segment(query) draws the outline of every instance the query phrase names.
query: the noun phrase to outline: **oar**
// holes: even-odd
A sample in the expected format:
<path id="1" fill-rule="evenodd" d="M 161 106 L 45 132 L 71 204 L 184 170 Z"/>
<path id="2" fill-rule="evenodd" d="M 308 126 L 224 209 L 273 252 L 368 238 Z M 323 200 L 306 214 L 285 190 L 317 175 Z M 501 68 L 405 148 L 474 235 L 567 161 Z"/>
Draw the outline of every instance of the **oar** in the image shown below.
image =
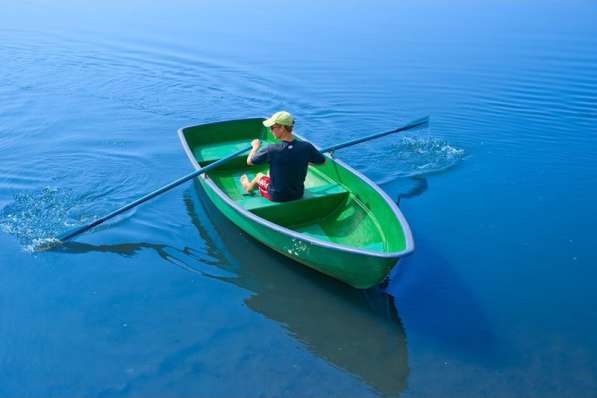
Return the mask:
<path id="1" fill-rule="evenodd" d="M 409 130 L 427 125 L 429 121 L 429 117 L 427 116 L 422 118 L 414 120 L 407 124 L 403 126 L 387 132 L 379 133 L 374 134 L 360 138 L 349 141 L 335 145 L 322 149 L 321 152 L 332 152 L 336 150 L 381 137 L 395 133 L 404 131 Z"/>
<path id="2" fill-rule="evenodd" d="M 64 242 L 122 213 L 147 201 L 157 196 L 178 186 L 187 181 L 216 167 L 250 150 L 252 146 L 248 146 L 224 158 L 218 160 L 210 164 L 172 182 L 114 211 L 109 214 L 81 227 L 74 228 L 62 234 L 57 237 L 58 240 Z"/>
<path id="3" fill-rule="evenodd" d="M 184 183 L 232 159 L 241 154 L 250 150 L 251 145 L 224 158 L 218 160 L 162 187 L 114 211 L 109 214 L 83 226 L 77 227 L 65 232 L 57 237 L 59 241 L 64 242 L 120 214 Z M 391 134 L 427 125 L 429 118 L 427 117 L 416 120 L 396 129 L 387 132 L 374 134 L 364 137 L 328 147 L 321 150 L 321 152 L 330 152 L 353 145 Z"/>

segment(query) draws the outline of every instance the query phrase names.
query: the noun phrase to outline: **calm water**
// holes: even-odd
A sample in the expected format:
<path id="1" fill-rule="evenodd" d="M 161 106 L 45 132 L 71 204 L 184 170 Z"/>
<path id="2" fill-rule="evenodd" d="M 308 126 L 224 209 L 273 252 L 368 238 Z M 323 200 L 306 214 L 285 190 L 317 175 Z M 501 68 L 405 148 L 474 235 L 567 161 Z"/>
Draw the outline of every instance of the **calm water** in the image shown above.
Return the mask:
<path id="1" fill-rule="evenodd" d="M 2 3 L 0 28 L 0 397 L 150 396 L 241 397 L 597 397 L 597 255 L 595 250 L 597 155 L 597 6 L 595 2 L 399 2 L 304 2 L 294 5 L 266 2 L 214 4 L 178 0 L 161 6 L 139 1 L 92 3 L 36 1 Z M 396 269 L 386 290 L 356 291 L 268 251 L 238 230 L 211 207 L 194 184 L 188 184 L 109 223 L 53 252 L 33 252 L 36 243 L 72 226 L 89 221 L 192 170 L 177 140 L 176 128 L 197 123 L 267 115 L 284 108 L 296 114 L 299 132 L 321 146 L 392 128 L 430 113 L 431 128 L 343 150 L 337 155 L 375 180 L 396 200 L 413 228 L 417 250 Z"/>

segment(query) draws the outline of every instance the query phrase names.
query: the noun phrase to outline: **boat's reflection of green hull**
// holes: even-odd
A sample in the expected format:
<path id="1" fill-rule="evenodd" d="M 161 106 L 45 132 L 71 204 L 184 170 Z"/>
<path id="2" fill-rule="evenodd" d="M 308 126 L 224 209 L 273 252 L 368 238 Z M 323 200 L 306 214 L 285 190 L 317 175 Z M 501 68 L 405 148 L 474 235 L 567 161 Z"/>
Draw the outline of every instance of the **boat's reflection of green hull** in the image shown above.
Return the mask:
<path id="1" fill-rule="evenodd" d="M 312 353 L 336 366 L 351 373 L 385 396 L 397 396 L 405 388 L 409 371 L 406 338 L 392 298 L 380 289 L 358 290 L 306 268 L 256 242 L 240 230 L 218 211 L 195 181 L 194 187 L 197 195 L 187 195 L 185 199 L 187 210 L 200 234 L 228 252 L 226 256 L 234 264 L 228 270 L 236 276 L 223 279 L 253 293 L 246 301 L 249 308 L 281 324 Z"/>

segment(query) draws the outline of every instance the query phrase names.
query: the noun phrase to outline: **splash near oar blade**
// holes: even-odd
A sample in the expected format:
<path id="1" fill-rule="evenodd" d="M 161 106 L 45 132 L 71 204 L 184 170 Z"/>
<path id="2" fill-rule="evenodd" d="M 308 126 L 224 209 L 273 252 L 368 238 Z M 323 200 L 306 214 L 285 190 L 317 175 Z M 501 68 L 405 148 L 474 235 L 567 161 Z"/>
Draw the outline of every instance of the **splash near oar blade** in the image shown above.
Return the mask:
<path id="1" fill-rule="evenodd" d="M 33 252 L 43 252 L 52 250 L 59 247 L 65 243 L 61 240 L 57 238 L 49 238 L 36 243 L 32 249 Z"/>

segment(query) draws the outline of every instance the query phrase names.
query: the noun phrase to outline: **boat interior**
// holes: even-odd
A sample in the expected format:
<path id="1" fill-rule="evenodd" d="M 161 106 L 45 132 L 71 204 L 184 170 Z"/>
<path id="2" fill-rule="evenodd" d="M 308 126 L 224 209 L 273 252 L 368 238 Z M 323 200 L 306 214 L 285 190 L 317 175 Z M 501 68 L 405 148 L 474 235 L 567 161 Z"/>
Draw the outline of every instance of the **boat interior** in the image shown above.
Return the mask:
<path id="1" fill-rule="evenodd" d="M 267 174 L 269 165 L 247 166 L 246 154 L 235 158 L 210 171 L 208 176 L 230 199 L 243 208 L 259 217 L 310 237 L 328 242 L 374 252 L 394 252 L 404 250 L 406 246 L 403 228 L 390 207 L 379 193 L 363 180 L 330 158 L 324 165 L 311 165 L 306 176 L 304 197 L 298 200 L 286 202 L 273 202 L 261 196 L 257 191 L 250 194 L 246 193 L 240 183 L 240 177 L 245 173 L 250 180 L 259 172 Z M 181 130 L 183 138 L 198 164 L 203 167 L 249 145 L 252 139 L 257 138 L 262 139 L 262 145 L 277 142 L 270 130 L 262 125 L 262 119 L 246 119 L 188 127 Z"/>

